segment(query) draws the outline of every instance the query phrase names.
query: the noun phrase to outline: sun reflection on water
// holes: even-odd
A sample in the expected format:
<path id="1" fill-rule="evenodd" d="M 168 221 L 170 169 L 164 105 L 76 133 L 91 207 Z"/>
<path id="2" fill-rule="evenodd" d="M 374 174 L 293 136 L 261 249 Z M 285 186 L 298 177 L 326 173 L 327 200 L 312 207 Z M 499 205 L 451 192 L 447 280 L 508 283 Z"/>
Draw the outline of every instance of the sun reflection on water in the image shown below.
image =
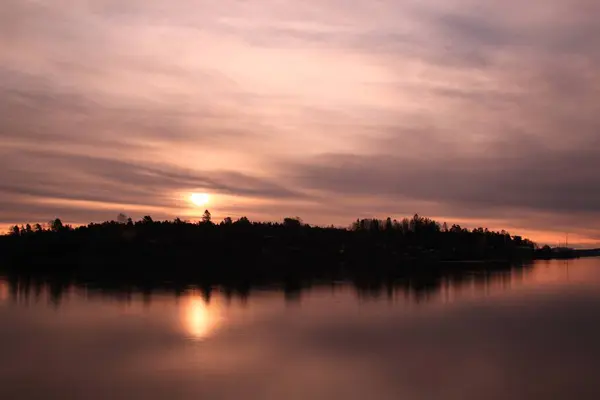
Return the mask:
<path id="1" fill-rule="evenodd" d="M 189 296 L 186 297 L 181 304 L 181 322 L 186 333 L 193 339 L 204 339 L 212 335 L 217 329 L 222 321 L 221 306 L 214 300 L 208 303 L 203 299 L 201 295 L 195 292 L 190 292 Z"/>

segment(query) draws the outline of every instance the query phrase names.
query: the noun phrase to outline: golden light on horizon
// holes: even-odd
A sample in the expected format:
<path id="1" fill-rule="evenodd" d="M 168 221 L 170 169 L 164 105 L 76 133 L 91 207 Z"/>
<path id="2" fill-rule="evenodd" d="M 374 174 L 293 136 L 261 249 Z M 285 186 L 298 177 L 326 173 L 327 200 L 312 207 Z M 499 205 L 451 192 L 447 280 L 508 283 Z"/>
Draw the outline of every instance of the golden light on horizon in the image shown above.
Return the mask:
<path id="1" fill-rule="evenodd" d="M 211 335 L 219 325 L 220 321 L 219 311 L 220 309 L 219 305 L 213 302 L 209 305 L 198 295 L 191 295 L 182 306 L 182 312 L 181 316 L 182 320 L 182 324 L 187 334 L 194 339 L 203 339 Z"/>
<path id="2" fill-rule="evenodd" d="M 193 204 L 198 207 L 202 207 L 207 205 L 208 204 L 210 200 L 210 196 L 206 193 L 192 193 L 189 198 L 192 204 Z"/>

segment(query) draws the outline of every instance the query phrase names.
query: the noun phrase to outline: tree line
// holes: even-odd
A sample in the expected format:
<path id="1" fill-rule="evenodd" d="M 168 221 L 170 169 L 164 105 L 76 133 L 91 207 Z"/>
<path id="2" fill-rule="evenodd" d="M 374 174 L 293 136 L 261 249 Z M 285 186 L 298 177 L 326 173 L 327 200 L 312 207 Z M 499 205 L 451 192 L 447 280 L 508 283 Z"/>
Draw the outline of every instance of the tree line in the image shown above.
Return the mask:
<path id="1" fill-rule="evenodd" d="M 8 235 L 0 236 L 0 256 L 6 264 L 17 270 L 34 270 L 46 273 L 67 272 L 89 277 L 108 276 L 142 276 L 160 279 L 173 279 L 200 276 L 209 280 L 238 279 L 266 280 L 290 277 L 328 277 L 351 274 L 402 274 L 408 271 L 424 271 L 438 268 L 442 263 L 479 260 L 490 260 L 507 262 L 532 257 L 536 245 L 531 241 L 502 231 L 496 232 L 483 228 L 467 229 L 457 225 L 450 226 L 419 215 L 399 220 L 358 219 L 347 228 L 314 226 L 306 224 L 298 217 L 287 217 L 281 222 L 254 222 L 245 217 L 234 220 L 228 217 L 218 223 L 214 222 L 208 209 L 198 222 L 180 220 L 156 221 L 150 216 L 134 221 L 121 213 L 115 220 L 75 227 L 65 224 L 58 218 L 43 226 L 39 224 L 13 227 Z"/>

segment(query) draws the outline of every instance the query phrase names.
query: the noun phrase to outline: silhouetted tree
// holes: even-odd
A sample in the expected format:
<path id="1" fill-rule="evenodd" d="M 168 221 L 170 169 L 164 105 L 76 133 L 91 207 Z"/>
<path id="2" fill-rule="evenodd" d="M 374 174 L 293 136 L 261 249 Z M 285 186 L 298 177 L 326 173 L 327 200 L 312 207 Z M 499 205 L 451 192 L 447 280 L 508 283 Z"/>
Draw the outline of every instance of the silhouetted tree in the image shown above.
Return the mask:
<path id="1" fill-rule="evenodd" d="M 300 218 L 298 217 L 293 218 L 289 217 L 285 218 L 284 219 L 283 225 L 286 227 L 300 227 L 302 224 L 302 222 Z"/>
<path id="2" fill-rule="evenodd" d="M 455 233 L 459 233 L 463 232 L 463 230 L 460 225 L 455 224 L 451 227 L 450 232 Z"/>
<path id="3" fill-rule="evenodd" d="M 386 218 L 385 229 L 387 231 L 391 231 L 393 229 L 393 225 L 391 217 Z"/>
<path id="4" fill-rule="evenodd" d="M 410 230 L 413 232 L 418 232 L 421 227 L 422 223 L 423 222 L 421 217 L 417 214 L 416 213 L 410 221 Z"/>
<path id="5" fill-rule="evenodd" d="M 208 211 L 210 210 L 205 210 L 205 211 L 202 216 L 202 218 L 201 220 L 203 224 L 211 224 L 211 221 L 212 217 L 210 212 Z"/>
<path id="6" fill-rule="evenodd" d="M 61 231 L 64 227 L 62 221 L 58 218 L 55 219 L 49 222 L 50 230 L 54 231 L 52 232 L 57 232 Z"/>
<path id="7" fill-rule="evenodd" d="M 411 230 L 410 227 L 410 220 L 407 218 L 403 218 L 401 222 L 402 230 L 405 234 L 409 232 Z"/>
<path id="8" fill-rule="evenodd" d="M 233 223 L 232 218 L 230 217 L 225 217 L 222 222 L 222 225 L 232 225 Z"/>
<path id="9" fill-rule="evenodd" d="M 236 224 L 245 225 L 251 225 L 251 224 L 248 218 L 244 216 L 240 218 L 236 221 Z"/>
<path id="10" fill-rule="evenodd" d="M 376 219 L 372 219 L 370 225 L 370 229 L 373 231 L 380 231 L 382 227 L 382 225 L 380 221 Z"/>

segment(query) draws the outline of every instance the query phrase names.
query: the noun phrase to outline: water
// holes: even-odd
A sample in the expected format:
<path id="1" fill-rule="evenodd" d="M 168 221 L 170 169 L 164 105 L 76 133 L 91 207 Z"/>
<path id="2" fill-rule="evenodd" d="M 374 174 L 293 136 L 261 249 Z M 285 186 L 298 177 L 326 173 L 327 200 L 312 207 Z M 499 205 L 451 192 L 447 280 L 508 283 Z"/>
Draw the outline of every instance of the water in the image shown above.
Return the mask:
<path id="1" fill-rule="evenodd" d="M 81 287 L 65 287 L 3 280 L 0 284 L 0 399 L 401 399 L 599 399 L 600 391 L 600 258 L 582 260 L 541 262 L 529 267 L 502 273 L 441 277 L 426 284 L 362 286 L 341 283 L 316 286 L 301 291 L 256 289 L 239 294 L 190 288 L 176 296 L 175 291 L 110 291 Z"/>

